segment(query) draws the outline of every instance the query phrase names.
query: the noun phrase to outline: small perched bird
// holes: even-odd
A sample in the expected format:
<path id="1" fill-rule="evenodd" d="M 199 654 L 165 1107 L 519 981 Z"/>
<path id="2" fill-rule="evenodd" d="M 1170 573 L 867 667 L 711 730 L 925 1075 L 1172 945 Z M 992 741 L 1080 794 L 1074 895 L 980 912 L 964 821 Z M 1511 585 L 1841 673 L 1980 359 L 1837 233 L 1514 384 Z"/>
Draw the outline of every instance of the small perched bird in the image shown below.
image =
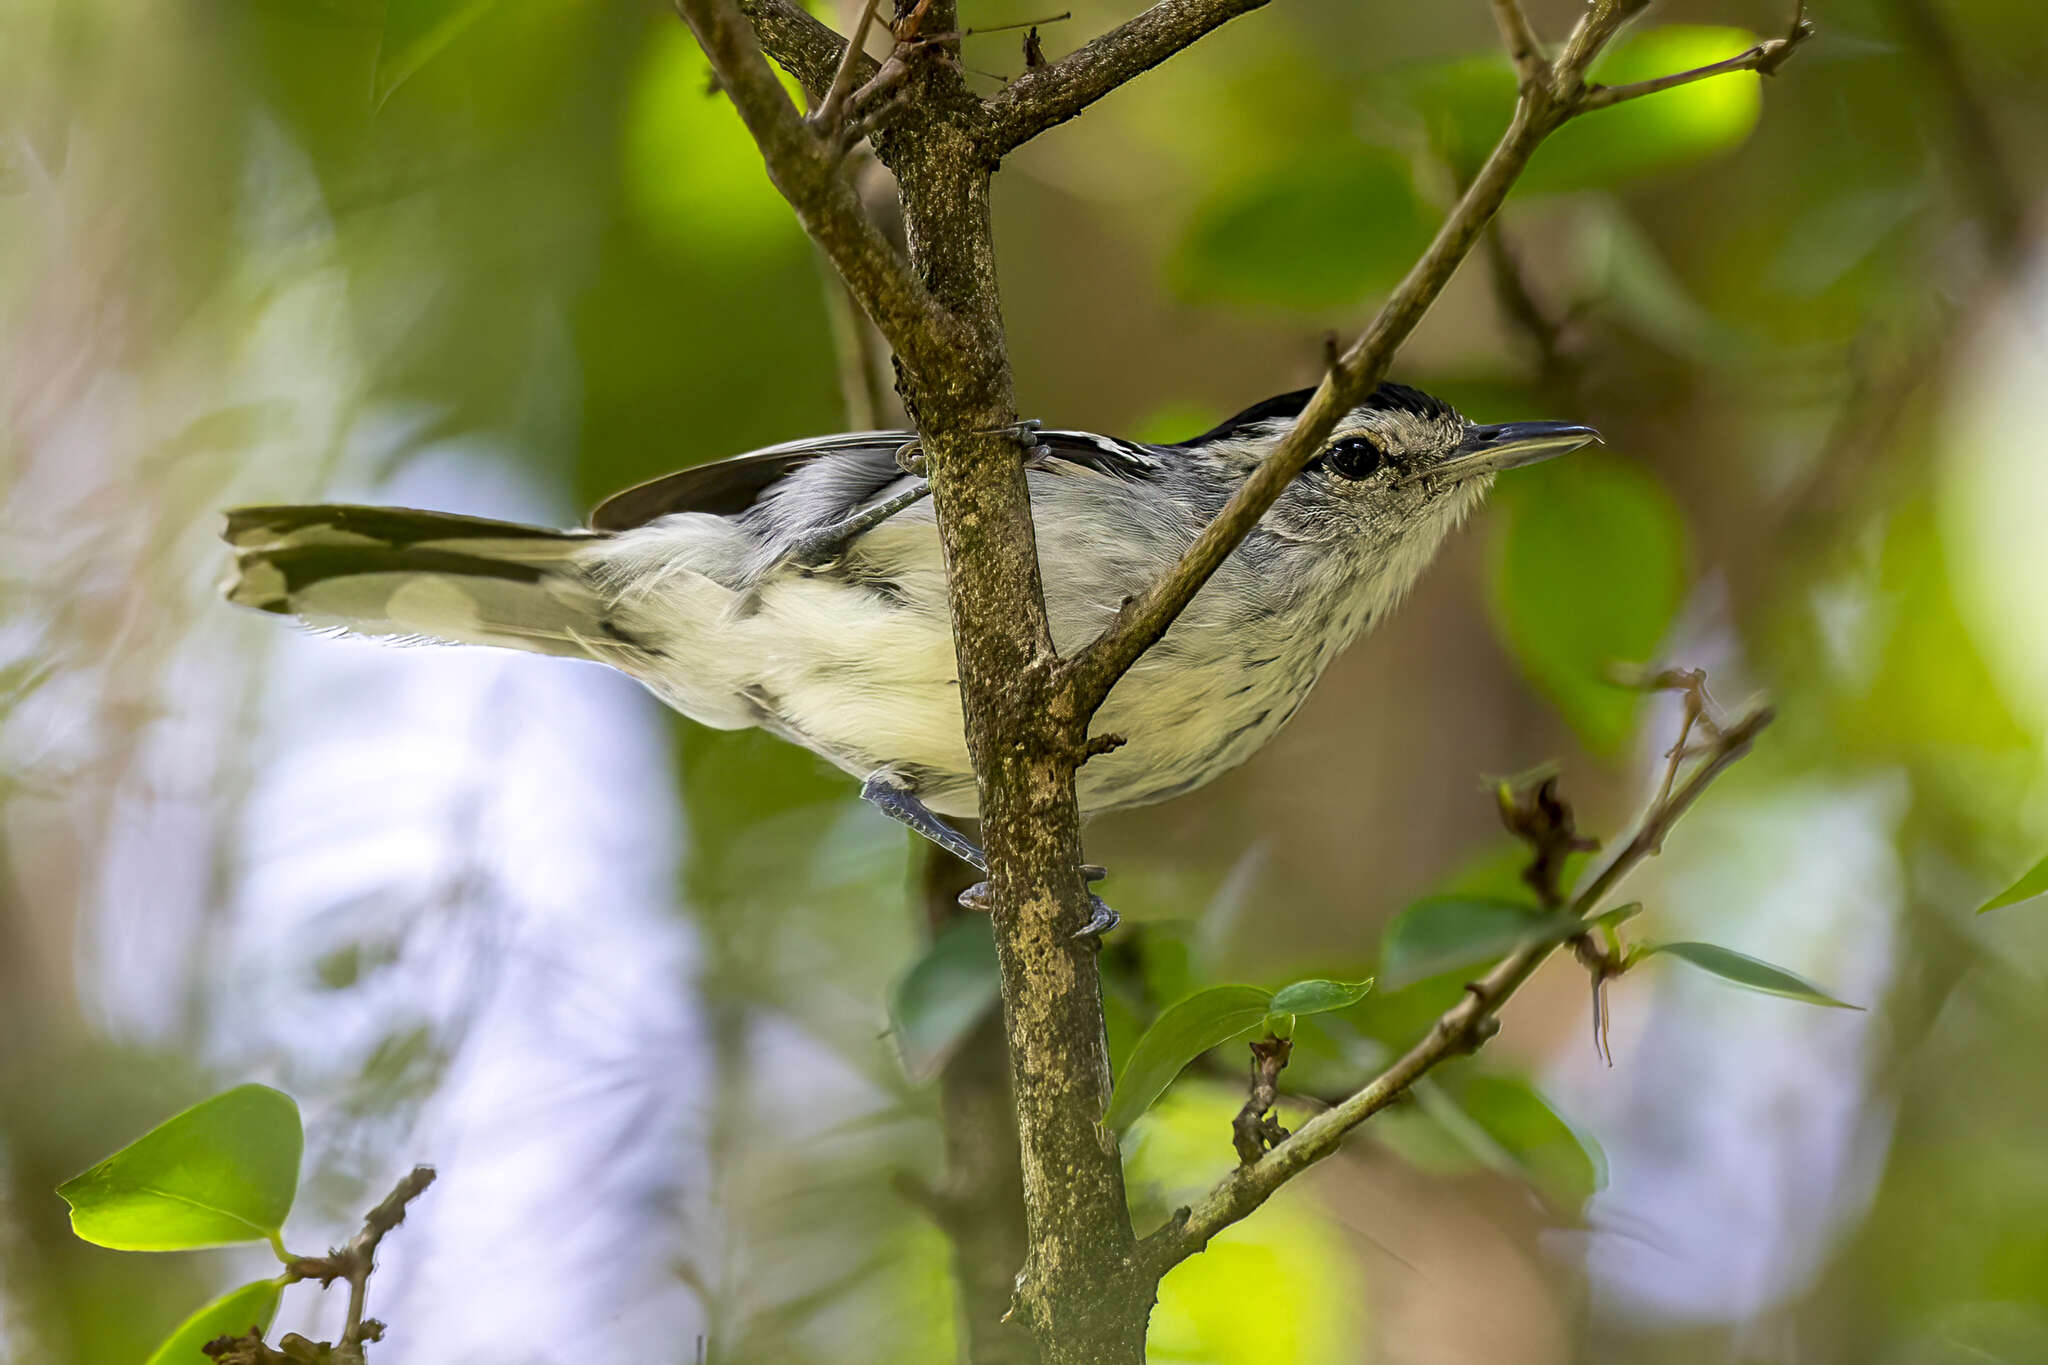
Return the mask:
<path id="1" fill-rule="evenodd" d="M 237 554 L 230 601 L 323 627 L 376 637 L 499 646 L 598 661 L 626 672 L 684 715 L 714 728 L 764 727 L 863 779 L 867 799 L 985 871 L 978 849 L 939 817 L 975 815 L 978 801 L 964 730 L 941 547 L 913 432 L 852 433 L 792 442 L 657 478 L 603 501 L 586 530 L 555 530 L 430 511 L 346 505 L 245 507 L 228 512 L 225 538 Z M 1195 789 L 1252 756 L 1290 719 L 1335 654 L 1389 613 L 1500 471 L 1566 452 L 1598 437 L 1590 427 L 1546 421 L 1476 426 L 1440 398 L 1386 383 L 1354 410 L 1159 642 L 1115 685 L 1095 723 L 1127 743 L 1081 768 L 1076 787 L 1084 815 L 1155 802 Z M 1168 446 L 1020 425 L 1052 635 L 1063 654 L 1082 647 L 1179 558 L 1243 480 L 1280 442 L 1312 392 L 1304 389 L 1261 402 L 1196 437 Z"/>

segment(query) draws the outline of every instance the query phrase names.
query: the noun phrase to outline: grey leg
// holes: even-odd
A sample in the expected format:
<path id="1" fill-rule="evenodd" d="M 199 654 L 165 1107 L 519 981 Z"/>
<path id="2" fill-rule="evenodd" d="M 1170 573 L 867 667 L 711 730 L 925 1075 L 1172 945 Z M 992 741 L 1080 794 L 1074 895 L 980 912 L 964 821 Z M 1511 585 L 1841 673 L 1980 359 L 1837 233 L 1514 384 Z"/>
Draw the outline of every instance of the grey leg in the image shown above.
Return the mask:
<path id="1" fill-rule="evenodd" d="M 921 480 L 911 488 L 862 510 L 838 522 L 809 533 L 795 543 L 790 553 L 791 560 L 801 565 L 812 566 L 831 559 L 860 535 L 919 502 L 931 492 L 928 480 Z"/>
<path id="2" fill-rule="evenodd" d="M 926 807 L 909 789 L 898 784 L 885 773 L 878 772 L 865 780 L 861 789 L 861 796 L 885 814 L 908 827 L 985 875 L 989 872 L 985 854 L 978 846 Z"/>
<path id="3" fill-rule="evenodd" d="M 923 802 L 886 772 L 876 772 L 862 783 L 861 797 L 886 814 L 986 875 L 989 869 L 983 850 L 929 809 Z M 1091 918 L 1073 935 L 1077 938 L 1097 938 L 1120 923 L 1120 916 L 1099 897 L 1090 895 Z M 986 880 L 969 887 L 958 899 L 962 907 L 983 912 L 992 909 L 992 893 Z M 1082 865 L 1083 879 L 1091 884 L 1106 876 L 1106 870 L 1096 865 Z"/>

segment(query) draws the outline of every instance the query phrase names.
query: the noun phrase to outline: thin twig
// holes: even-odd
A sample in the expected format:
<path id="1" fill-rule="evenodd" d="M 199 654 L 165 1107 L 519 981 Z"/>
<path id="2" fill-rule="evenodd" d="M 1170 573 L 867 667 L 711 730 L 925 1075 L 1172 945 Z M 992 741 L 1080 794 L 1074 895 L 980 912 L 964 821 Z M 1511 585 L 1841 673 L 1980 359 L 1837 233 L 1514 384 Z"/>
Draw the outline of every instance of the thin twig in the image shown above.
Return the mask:
<path id="1" fill-rule="evenodd" d="M 1492 10 L 1504 44 L 1517 73 L 1518 81 L 1524 86 L 1544 80 L 1549 72 L 1549 64 L 1542 54 L 1541 41 L 1520 0 L 1492 0 Z"/>
<path id="2" fill-rule="evenodd" d="M 823 102 L 848 47 L 841 35 L 791 0 L 739 0 L 739 8 L 753 29 L 764 52 L 798 80 L 812 103 Z M 859 80 L 870 79 L 880 64 L 861 52 L 855 59 Z"/>
<path id="3" fill-rule="evenodd" d="M 850 37 L 847 41 L 826 96 L 810 119 L 812 126 L 835 138 L 843 118 L 848 95 L 854 89 L 856 76 L 859 71 L 865 40 L 880 0 L 865 0 Z"/>
<path id="4" fill-rule="evenodd" d="M 324 1287 L 339 1278 L 348 1282 L 350 1292 L 343 1332 L 335 1347 L 359 1351 L 364 1342 L 377 1339 L 383 1328 L 365 1316 L 368 1277 L 374 1269 L 375 1253 L 384 1236 L 403 1222 L 408 1205 L 433 1183 L 436 1173 L 432 1167 L 421 1165 L 412 1169 L 365 1217 L 362 1229 L 345 1245 L 321 1257 L 300 1257 L 285 1263 L 286 1281 L 319 1280 Z"/>
<path id="5" fill-rule="evenodd" d="M 1160 1274 L 1203 1248 L 1220 1231 L 1247 1216 L 1296 1174 L 1339 1149 L 1346 1133 L 1402 1096 L 1414 1083 L 1444 1059 L 1477 1049 L 1498 1029 L 1497 1010 L 1557 948 L 1556 942 L 1536 942 L 1515 951 L 1470 985 L 1458 1003 L 1440 1017 L 1425 1036 L 1383 1072 L 1339 1104 L 1318 1115 L 1252 1165 L 1243 1166 L 1141 1244 L 1152 1270 Z M 1622 876 L 1656 851 L 1670 828 L 1726 768 L 1745 754 L 1775 714 L 1761 706 L 1725 729 L 1682 785 L 1646 809 L 1629 841 L 1573 898 L 1569 912 L 1580 919 L 1591 918 Z"/>
<path id="6" fill-rule="evenodd" d="M 1742 53 L 1715 63 L 1657 78 L 1616 86 L 1589 85 L 1578 103 L 1581 112 L 1599 109 L 1721 75 L 1750 70 L 1766 75 L 1774 74 L 1796 47 L 1813 33 L 1811 24 L 1802 19 L 1787 36 L 1765 40 Z"/>
<path id="7" fill-rule="evenodd" d="M 1232 19 L 1263 6 L 1268 0 L 1161 0 L 1145 12 L 1046 67 L 1030 69 L 986 103 L 991 149 L 997 158 L 1052 127 L 1069 120 L 1112 91 L 1157 66 Z"/>
<path id="8" fill-rule="evenodd" d="M 961 37 L 965 37 L 1037 27 L 1068 20 L 1074 16 L 1069 10 L 1037 19 L 963 29 Z"/>

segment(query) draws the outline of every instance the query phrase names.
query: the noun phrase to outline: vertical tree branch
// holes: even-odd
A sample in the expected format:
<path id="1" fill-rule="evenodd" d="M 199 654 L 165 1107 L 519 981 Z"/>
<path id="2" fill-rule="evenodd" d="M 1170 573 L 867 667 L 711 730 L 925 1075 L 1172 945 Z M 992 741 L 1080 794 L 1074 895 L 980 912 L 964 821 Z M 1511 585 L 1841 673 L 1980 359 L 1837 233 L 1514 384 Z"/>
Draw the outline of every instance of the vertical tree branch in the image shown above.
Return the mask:
<path id="1" fill-rule="evenodd" d="M 979 104 L 951 72 L 927 63 L 911 90 L 922 116 L 915 136 L 886 137 L 879 150 L 900 184 L 912 261 L 927 289 L 965 325 L 975 341 L 938 372 L 905 359 L 901 386 L 907 409 L 926 444 L 946 561 L 967 736 L 978 774 L 982 827 L 989 859 L 1031 1250 L 1018 1285 L 1016 1315 L 1034 1332 L 1048 1365 L 1140 1363 L 1149 1298 L 1140 1291 L 1117 1144 L 1099 1123 L 1111 1081 L 1094 953 L 1072 937 L 1088 915 L 1072 776 L 1085 740 L 1084 722 L 1052 685 L 1054 662 L 1019 444 L 992 431 L 1015 421 L 1010 374 L 1003 345 Z M 926 22 L 945 30 L 956 22 L 949 4 L 933 6 Z"/>

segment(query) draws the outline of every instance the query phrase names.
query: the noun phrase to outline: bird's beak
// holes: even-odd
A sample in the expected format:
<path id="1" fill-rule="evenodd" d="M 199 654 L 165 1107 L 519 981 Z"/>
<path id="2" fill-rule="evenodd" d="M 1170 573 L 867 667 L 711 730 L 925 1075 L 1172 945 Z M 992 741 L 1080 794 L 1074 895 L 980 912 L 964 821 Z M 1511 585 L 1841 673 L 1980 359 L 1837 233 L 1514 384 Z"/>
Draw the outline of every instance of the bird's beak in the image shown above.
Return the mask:
<path id="1" fill-rule="evenodd" d="M 1537 421 L 1469 426 L 1459 447 L 1445 460 L 1413 474 L 1411 478 L 1444 479 L 1455 482 L 1540 462 L 1579 448 L 1601 437 L 1593 427 L 1569 423 Z"/>

